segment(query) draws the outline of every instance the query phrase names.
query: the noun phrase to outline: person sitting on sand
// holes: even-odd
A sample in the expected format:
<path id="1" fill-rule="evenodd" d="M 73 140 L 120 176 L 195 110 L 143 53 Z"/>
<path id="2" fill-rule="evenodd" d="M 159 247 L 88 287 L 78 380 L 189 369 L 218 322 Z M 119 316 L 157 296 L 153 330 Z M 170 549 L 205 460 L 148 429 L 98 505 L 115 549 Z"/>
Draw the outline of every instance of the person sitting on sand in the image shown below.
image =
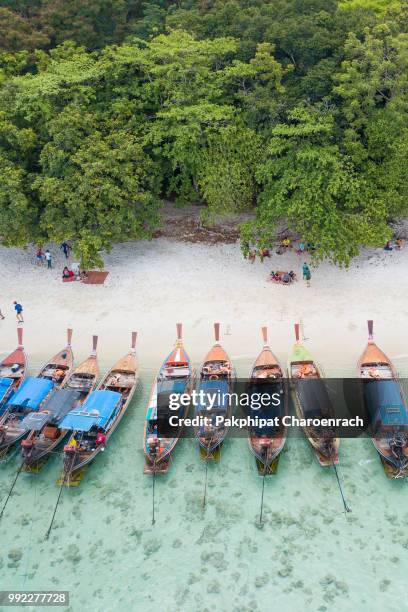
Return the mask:
<path id="1" fill-rule="evenodd" d="M 399 238 L 395 241 L 395 245 L 398 250 L 401 250 L 403 247 L 403 240 L 400 238 Z"/>
<path id="2" fill-rule="evenodd" d="M 290 238 L 286 236 L 281 242 L 281 246 L 285 249 L 290 248 L 291 246 L 291 242 Z"/>
<path id="3" fill-rule="evenodd" d="M 75 276 L 73 271 L 68 269 L 68 268 L 66 265 L 63 270 L 63 275 L 62 273 L 63 278 L 72 278 Z"/>
<path id="4" fill-rule="evenodd" d="M 393 249 L 391 242 L 392 241 L 387 241 L 386 245 L 384 246 L 384 250 L 387 251 L 392 251 Z"/>
<path id="5" fill-rule="evenodd" d="M 86 270 L 82 270 L 80 273 L 80 279 L 82 282 L 86 280 L 88 278 L 88 274 L 87 274 Z"/>
<path id="6" fill-rule="evenodd" d="M 289 276 L 290 276 L 292 281 L 294 281 L 296 276 L 294 272 L 292 270 L 289 272 Z"/>
<path id="7" fill-rule="evenodd" d="M 285 284 L 289 284 L 291 281 L 292 280 L 289 273 L 287 272 L 285 272 L 282 276 L 282 282 Z"/>

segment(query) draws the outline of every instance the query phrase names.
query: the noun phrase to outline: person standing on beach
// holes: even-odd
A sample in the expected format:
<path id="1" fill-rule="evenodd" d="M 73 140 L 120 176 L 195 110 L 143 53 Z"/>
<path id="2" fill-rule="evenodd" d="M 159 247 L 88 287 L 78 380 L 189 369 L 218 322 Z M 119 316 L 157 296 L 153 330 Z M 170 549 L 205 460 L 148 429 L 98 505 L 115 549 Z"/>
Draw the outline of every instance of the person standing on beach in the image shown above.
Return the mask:
<path id="1" fill-rule="evenodd" d="M 14 301 L 13 304 L 14 304 L 14 308 L 16 312 L 17 321 L 20 322 L 24 322 L 23 316 L 22 311 L 23 313 L 23 308 L 21 304 L 16 301 Z"/>
<path id="2" fill-rule="evenodd" d="M 307 286 L 310 287 L 311 273 L 310 269 L 307 263 L 305 261 L 302 268 L 303 275 L 303 279 L 306 280 Z"/>
<path id="3" fill-rule="evenodd" d="M 49 250 L 47 249 L 45 252 L 45 259 L 47 262 L 47 269 L 51 269 L 52 267 L 52 256 Z"/>
<path id="4" fill-rule="evenodd" d="M 44 253 L 42 250 L 41 246 L 39 246 L 36 255 L 37 265 L 43 265 L 44 257 Z"/>
<path id="5" fill-rule="evenodd" d="M 64 253 L 66 258 L 68 259 L 69 258 L 70 250 L 70 245 L 66 242 L 64 241 L 60 246 L 60 248 L 63 252 Z"/>

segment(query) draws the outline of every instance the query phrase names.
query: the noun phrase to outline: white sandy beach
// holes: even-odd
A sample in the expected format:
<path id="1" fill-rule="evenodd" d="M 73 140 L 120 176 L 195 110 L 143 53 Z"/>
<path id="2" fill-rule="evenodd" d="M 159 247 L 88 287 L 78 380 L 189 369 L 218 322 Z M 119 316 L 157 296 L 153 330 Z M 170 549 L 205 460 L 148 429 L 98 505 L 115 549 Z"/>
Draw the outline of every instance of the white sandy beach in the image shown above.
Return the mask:
<path id="1" fill-rule="evenodd" d="M 55 267 L 51 271 L 35 265 L 34 248 L 25 250 L 0 248 L 1 275 L 0 306 L 7 319 L 0 321 L 0 352 L 2 356 L 16 345 L 16 320 L 12 302 L 17 299 L 24 307 L 24 339 L 33 369 L 64 345 L 66 326 L 74 326 L 73 344 L 77 361 L 89 354 L 92 333 L 99 334 L 99 353 L 104 367 L 126 351 L 132 329 L 140 332 L 138 351 L 142 367 L 156 368 L 167 354 L 175 338 L 175 322 L 183 321 L 186 348 L 195 362 L 199 363 L 213 341 L 212 325 L 215 320 L 222 323 L 222 342 L 234 359 L 252 359 L 260 349 L 260 325 L 268 324 L 270 331 L 270 342 L 274 351 L 284 362 L 293 343 L 293 323 L 301 320 L 310 347 L 329 375 L 341 375 L 352 368 L 366 340 L 366 319 L 374 318 L 377 341 L 390 357 L 408 363 L 407 331 L 408 311 L 408 247 L 400 251 L 370 250 L 355 260 L 348 271 L 325 263 L 312 271 L 312 285 L 308 289 L 301 279 L 292 286 L 275 285 L 266 280 L 271 269 L 293 269 L 300 276 L 302 260 L 293 252 L 252 264 L 243 259 L 238 244 L 222 245 L 190 244 L 161 238 L 148 242 L 126 243 L 117 246 L 105 259 L 105 268 L 110 272 L 104 286 L 62 283 L 61 274 L 65 259 L 56 245 L 51 245 Z"/>

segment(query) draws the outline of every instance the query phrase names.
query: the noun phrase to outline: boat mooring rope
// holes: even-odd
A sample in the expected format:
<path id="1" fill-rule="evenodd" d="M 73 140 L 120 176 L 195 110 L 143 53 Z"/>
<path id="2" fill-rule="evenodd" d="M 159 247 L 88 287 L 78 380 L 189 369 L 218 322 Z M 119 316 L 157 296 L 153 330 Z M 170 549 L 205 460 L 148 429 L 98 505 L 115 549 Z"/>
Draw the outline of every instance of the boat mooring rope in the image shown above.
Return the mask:
<path id="1" fill-rule="evenodd" d="M 259 521 L 260 525 L 262 524 L 263 514 L 264 493 L 265 484 L 265 480 L 267 465 L 266 461 L 267 459 L 267 450 L 265 453 L 265 460 L 263 473 L 262 484 L 261 504 L 260 511 L 260 516 Z"/>
<path id="2" fill-rule="evenodd" d="M 22 574 L 22 585 L 21 590 L 25 590 L 25 584 L 28 577 L 28 571 L 32 555 L 33 533 L 33 527 L 34 521 L 30 521 L 30 528 L 28 542 L 28 548 L 24 574 Z M 36 477 L 34 485 L 34 503 L 33 507 L 37 509 L 37 488 L 38 480 Z"/>
<path id="3" fill-rule="evenodd" d="M 349 513 L 352 512 L 351 508 L 348 506 L 343 490 L 340 478 L 335 464 L 333 458 L 332 459 L 332 463 L 335 473 L 338 485 L 343 503 L 344 507 L 345 513 Z"/>

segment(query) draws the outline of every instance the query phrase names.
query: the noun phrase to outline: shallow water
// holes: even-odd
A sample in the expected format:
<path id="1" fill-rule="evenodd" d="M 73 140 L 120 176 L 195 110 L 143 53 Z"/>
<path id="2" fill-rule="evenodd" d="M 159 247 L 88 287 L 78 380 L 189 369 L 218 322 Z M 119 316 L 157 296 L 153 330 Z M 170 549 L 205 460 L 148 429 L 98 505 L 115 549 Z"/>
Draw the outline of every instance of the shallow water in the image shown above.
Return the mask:
<path id="1" fill-rule="evenodd" d="M 152 478 L 143 475 L 142 433 L 147 399 L 154 370 L 142 370 L 142 385 L 108 448 L 90 467 L 79 487 L 64 490 L 50 539 L 44 540 L 58 494 L 57 480 L 61 464 L 60 456 L 53 456 L 39 475 L 21 475 L 1 523 L 0 589 L 58 589 L 70 591 L 70 611 L 131 611 L 204 612 L 214 609 L 235 612 L 318 610 L 400 611 L 406 604 L 406 573 L 408 549 L 408 484 L 387 480 L 371 440 L 343 440 L 341 448 L 341 474 L 352 513 L 345 516 L 333 470 L 320 468 L 305 440 L 292 437 L 286 444 L 276 476 L 265 480 L 264 525 L 258 525 L 262 481 L 245 439 L 226 440 L 220 463 L 208 465 L 208 507 L 202 508 L 205 469 L 194 440 L 181 440 L 168 474 L 155 479 L 156 523 L 152 526 Z M 0 467 L 0 497 L 4 500 L 19 463 L 17 457 Z M 249 370 L 249 362 L 238 363 L 241 374 Z M 400 371 L 406 371 L 407 360 L 396 363 Z"/>

